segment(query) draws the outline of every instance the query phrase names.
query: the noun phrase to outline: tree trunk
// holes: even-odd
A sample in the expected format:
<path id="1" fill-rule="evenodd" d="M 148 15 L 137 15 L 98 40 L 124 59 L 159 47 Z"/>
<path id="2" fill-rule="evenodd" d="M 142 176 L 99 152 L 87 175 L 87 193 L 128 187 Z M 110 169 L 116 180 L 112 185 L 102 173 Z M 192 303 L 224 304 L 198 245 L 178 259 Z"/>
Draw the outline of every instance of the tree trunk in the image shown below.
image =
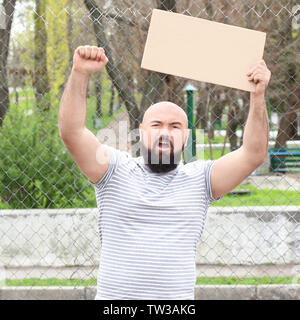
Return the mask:
<path id="1" fill-rule="evenodd" d="M 284 72 L 288 79 L 286 82 L 284 87 L 289 90 L 290 94 L 285 99 L 284 113 L 281 117 L 278 131 L 275 144 L 275 148 L 282 148 L 286 147 L 286 141 L 294 139 L 297 133 L 294 127 L 294 123 L 297 115 L 297 110 L 300 110 L 300 98 L 299 75 L 299 71 L 297 68 L 297 53 L 300 51 L 290 48 L 291 43 L 298 43 L 295 41 L 293 41 L 293 36 L 292 23 L 287 23 L 289 16 L 288 12 L 285 12 L 283 16 L 279 21 L 279 34 L 282 40 L 282 47 L 287 49 L 284 53 L 285 58 L 280 66 L 280 73 Z"/>
<path id="2" fill-rule="evenodd" d="M 104 24 L 102 18 L 105 16 L 102 11 L 99 7 L 94 0 L 84 0 L 85 6 L 89 10 L 91 19 L 92 19 L 94 31 L 96 37 L 97 45 L 104 48 L 107 57 L 109 61 L 106 66 L 106 70 L 112 82 L 113 80 L 116 89 L 124 102 L 129 115 L 130 115 L 130 129 L 132 130 L 138 128 L 138 124 L 141 117 L 140 112 L 133 94 L 131 88 L 127 84 L 126 78 L 123 74 L 119 74 L 111 52 L 111 49 L 107 40 L 105 32 Z"/>
<path id="3" fill-rule="evenodd" d="M 243 93 L 241 98 L 243 99 L 243 107 L 241 111 L 240 121 L 240 125 L 242 128 L 242 133 L 239 146 L 241 147 L 243 143 L 244 130 L 248 115 L 249 111 L 250 103 L 250 97 L 249 92 L 244 92 L 246 93 Z"/>
<path id="4" fill-rule="evenodd" d="M 18 105 L 19 101 L 19 97 L 16 85 L 14 85 L 15 100 L 15 104 Z"/>
<path id="5" fill-rule="evenodd" d="M 6 29 L 0 29 L 0 127 L 2 126 L 5 116 L 9 107 L 9 93 L 7 77 L 7 60 L 8 54 L 9 44 L 11 29 L 15 7 L 16 0 L 4 0 L 2 4 L 5 12 L 6 22 Z"/>
<path id="6" fill-rule="evenodd" d="M 160 100 L 167 100 L 179 105 L 184 105 L 184 97 L 182 91 L 183 87 L 186 82 L 186 80 L 182 79 L 180 81 L 176 81 L 174 76 L 173 75 L 165 74 L 164 76 L 162 73 L 160 78 L 163 83 L 161 85 L 163 90 L 160 94 L 160 95 L 157 100 L 158 101 L 154 100 L 153 103 L 157 102 Z M 157 5 L 158 9 L 163 10 L 174 12 L 178 12 L 176 10 L 176 0 L 157 0 Z M 159 87 L 155 87 L 156 90 Z M 143 111 L 146 109 L 142 109 Z"/>
<path id="7" fill-rule="evenodd" d="M 152 104 L 159 102 L 164 92 L 164 79 L 167 75 L 157 72 L 147 71 L 143 71 L 144 75 L 145 83 L 142 94 L 141 107 L 141 114 L 143 115 L 146 109 Z M 155 88 L 155 90 L 152 89 Z"/>
<path id="8" fill-rule="evenodd" d="M 157 0 L 157 5 L 158 9 L 163 10 L 176 12 L 176 0 Z"/>
<path id="9" fill-rule="evenodd" d="M 296 138 L 297 134 L 297 129 L 295 125 L 297 118 L 297 113 L 300 109 L 300 88 L 296 81 L 297 72 L 295 63 L 290 65 L 289 72 L 289 79 L 288 83 L 290 84 L 289 88 L 297 88 L 293 92 L 293 94 L 290 94 L 286 102 L 285 108 L 286 112 L 282 116 L 280 120 L 278 132 L 275 144 L 275 148 L 282 148 L 286 147 L 286 143 L 288 140 L 292 140 Z"/>
<path id="10" fill-rule="evenodd" d="M 69 66 L 72 66 L 73 62 L 73 54 L 74 50 L 73 45 L 72 39 L 73 41 L 72 35 L 73 29 L 73 25 L 72 10 L 71 12 L 72 6 L 72 1 L 70 0 L 68 1 L 67 26 L 67 37 L 69 52 L 69 58 L 68 56 L 69 62 Z"/>
<path id="11" fill-rule="evenodd" d="M 33 85 L 35 89 L 35 94 L 38 111 L 39 109 L 43 113 L 49 111 L 50 107 L 50 103 L 48 95 L 50 90 L 47 69 L 47 33 L 45 23 L 46 9 L 46 5 L 44 1 L 40 0 L 35 1 L 36 6 L 34 14 L 34 68 Z"/>
<path id="12" fill-rule="evenodd" d="M 110 101 L 109 112 L 109 116 L 112 116 L 114 109 L 114 105 L 115 91 L 114 86 L 112 81 L 111 86 L 111 94 Z"/>
<path id="13" fill-rule="evenodd" d="M 118 108 L 119 110 L 122 106 L 122 104 L 123 102 L 121 97 L 118 93 Z"/>
<path id="14" fill-rule="evenodd" d="M 218 122 L 221 124 L 221 119 L 224 107 L 224 102 L 222 101 L 221 100 L 219 96 L 220 96 L 218 92 L 216 92 L 214 96 L 215 96 L 214 103 L 215 101 L 214 105 L 211 106 L 210 129 L 209 136 L 210 134 L 211 139 L 214 139 L 214 131 Z"/>
<path id="15" fill-rule="evenodd" d="M 102 86 L 101 77 L 101 73 L 100 73 L 95 80 L 95 84 L 96 98 L 96 116 L 100 118 L 101 116 L 102 118 Z"/>
<path id="16" fill-rule="evenodd" d="M 237 149 L 237 139 L 236 130 L 239 123 L 238 118 L 237 120 L 238 109 L 239 109 L 237 105 L 232 105 L 234 106 L 229 107 L 228 114 L 228 136 L 230 144 L 230 150 L 233 151 Z"/>
<path id="17" fill-rule="evenodd" d="M 299 85 L 296 91 L 295 89 L 294 95 L 290 95 L 290 96 L 287 102 L 286 111 L 282 116 L 280 120 L 278 132 L 275 144 L 275 148 L 285 148 L 287 140 L 292 140 L 298 138 L 297 129 L 297 111 L 300 112 L 300 88 Z"/>

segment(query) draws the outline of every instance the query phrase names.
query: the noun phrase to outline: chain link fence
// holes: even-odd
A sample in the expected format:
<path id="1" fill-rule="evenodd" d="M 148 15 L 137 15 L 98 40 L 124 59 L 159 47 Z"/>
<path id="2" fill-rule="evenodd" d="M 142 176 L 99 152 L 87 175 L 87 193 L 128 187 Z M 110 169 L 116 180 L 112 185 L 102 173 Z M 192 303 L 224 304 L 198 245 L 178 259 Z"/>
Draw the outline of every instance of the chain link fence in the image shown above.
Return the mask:
<path id="1" fill-rule="evenodd" d="M 249 109 L 249 93 L 207 83 L 202 83 L 169 75 L 143 70 L 140 66 L 152 11 L 155 8 L 262 31 L 267 33 L 264 59 L 272 74 L 266 97 L 270 126 L 269 153 L 265 163 L 251 174 L 244 182 L 218 202 L 213 203 L 209 209 L 205 229 L 197 248 L 196 263 L 197 285 L 246 284 L 298 283 L 300 256 L 300 121 L 300 6 L 297 1 L 245 0 L 241 1 L 209 0 L 178 0 L 136 1 L 132 0 L 32 1 L 4 0 L 0 9 L 0 237 L 0 286 L 25 286 L 32 291 L 35 286 L 69 286 L 76 289 L 86 286 L 95 286 L 101 251 L 97 228 L 97 212 L 94 188 L 80 171 L 58 135 L 58 117 L 59 103 L 71 69 L 74 50 L 81 45 L 96 45 L 104 48 L 109 61 L 104 72 L 91 75 L 88 88 L 86 126 L 100 139 L 105 128 L 114 130 L 118 143 L 133 130 L 137 129 L 145 109 L 155 102 L 169 100 L 187 109 L 185 86 L 191 83 L 196 89 L 194 96 L 194 126 L 196 130 L 195 145 L 198 159 L 215 159 L 242 146 L 244 127 Z M 179 45 L 178 54 L 184 55 L 184 49 Z M 130 149 L 130 144 L 121 147 Z"/>

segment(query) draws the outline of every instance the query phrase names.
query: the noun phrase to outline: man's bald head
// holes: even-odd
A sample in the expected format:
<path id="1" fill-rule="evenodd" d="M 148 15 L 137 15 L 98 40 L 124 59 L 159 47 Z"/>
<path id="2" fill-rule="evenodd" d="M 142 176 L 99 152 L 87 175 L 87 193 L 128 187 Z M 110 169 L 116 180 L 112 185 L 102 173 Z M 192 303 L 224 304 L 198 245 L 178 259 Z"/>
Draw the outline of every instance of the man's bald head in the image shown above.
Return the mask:
<path id="1" fill-rule="evenodd" d="M 158 117 L 162 115 L 162 114 L 170 118 L 173 120 L 176 118 L 179 122 L 181 122 L 184 128 L 188 128 L 188 121 L 187 116 L 184 110 L 179 106 L 169 101 L 161 101 L 163 102 L 159 102 L 152 105 L 146 110 L 144 114 L 142 124 L 147 123 Z"/>

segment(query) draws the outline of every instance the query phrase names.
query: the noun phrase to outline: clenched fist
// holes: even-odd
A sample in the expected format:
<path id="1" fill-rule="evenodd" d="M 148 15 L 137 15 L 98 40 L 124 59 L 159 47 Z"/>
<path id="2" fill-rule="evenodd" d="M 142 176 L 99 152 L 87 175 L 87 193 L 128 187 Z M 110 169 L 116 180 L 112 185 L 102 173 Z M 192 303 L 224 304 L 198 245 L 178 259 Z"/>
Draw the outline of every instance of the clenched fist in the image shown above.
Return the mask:
<path id="1" fill-rule="evenodd" d="M 254 64 L 247 74 L 248 78 L 248 80 L 253 82 L 257 84 L 255 94 L 257 95 L 264 94 L 270 80 L 271 76 L 271 72 L 268 68 L 264 60 L 259 60 Z"/>
<path id="2" fill-rule="evenodd" d="M 87 46 L 81 46 L 77 47 L 74 53 L 73 60 L 73 70 L 74 70 L 83 74 L 88 75 L 88 76 L 97 71 L 99 71 L 107 64 L 108 60 L 106 56 L 103 48 L 95 46 L 91 46 L 85 45 Z"/>

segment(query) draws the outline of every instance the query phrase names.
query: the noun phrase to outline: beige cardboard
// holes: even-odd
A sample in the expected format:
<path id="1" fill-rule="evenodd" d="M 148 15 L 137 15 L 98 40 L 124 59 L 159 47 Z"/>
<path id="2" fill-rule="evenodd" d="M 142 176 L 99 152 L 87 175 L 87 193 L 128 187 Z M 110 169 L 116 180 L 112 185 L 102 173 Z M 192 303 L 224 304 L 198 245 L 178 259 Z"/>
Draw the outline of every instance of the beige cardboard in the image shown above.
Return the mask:
<path id="1" fill-rule="evenodd" d="M 266 33 L 207 20 L 176 13 L 153 9 L 151 20 L 141 65 L 141 68 L 182 77 L 194 80 L 217 84 L 238 89 L 249 91 L 255 91 L 255 84 L 248 81 L 246 74 L 249 70 L 252 64 L 261 59 L 262 60 L 266 36 Z"/>

